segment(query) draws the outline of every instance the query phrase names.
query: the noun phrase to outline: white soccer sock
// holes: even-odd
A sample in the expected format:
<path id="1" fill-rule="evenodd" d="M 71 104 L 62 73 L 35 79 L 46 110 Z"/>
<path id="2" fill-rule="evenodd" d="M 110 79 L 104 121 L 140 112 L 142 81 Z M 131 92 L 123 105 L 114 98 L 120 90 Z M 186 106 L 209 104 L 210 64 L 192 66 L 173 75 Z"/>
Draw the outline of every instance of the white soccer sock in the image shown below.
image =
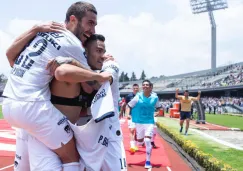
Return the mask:
<path id="1" fill-rule="evenodd" d="M 151 142 L 154 142 L 154 140 L 156 136 L 157 131 L 157 127 L 154 127 L 153 134 L 153 138 L 152 136 Z"/>
<path id="2" fill-rule="evenodd" d="M 135 141 L 130 141 L 130 147 L 133 147 L 131 148 L 135 147 Z"/>
<path id="3" fill-rule="evenodd" d="M 150 161 L 152 149 L 151 140 L 150 138 L 145 138 L 144 140 L 146 147 L 146 161 Z"/>
<path id="4" fill-rule="evenodd" d="M 80 163 L 78 162 L 74 162 L 70 163 L 67 163 L 62 165 L 63 167 L 63 171 L 80 171 Z"/>

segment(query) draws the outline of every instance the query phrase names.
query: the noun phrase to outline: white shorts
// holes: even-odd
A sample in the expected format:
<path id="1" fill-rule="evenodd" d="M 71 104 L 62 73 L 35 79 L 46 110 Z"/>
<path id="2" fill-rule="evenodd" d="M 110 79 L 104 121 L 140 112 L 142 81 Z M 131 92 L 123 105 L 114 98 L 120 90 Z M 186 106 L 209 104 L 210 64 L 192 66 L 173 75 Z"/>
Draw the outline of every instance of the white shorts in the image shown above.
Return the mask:
<path id="1" fill-rule="evenodd" d="M 62 163 L 58 155 L 46 146 L 41 142 L 34 137 L 30 135 L 29 134 L 28 141 L 29 160 L 31 170 L 34 171 L 61 171 L 63 170 L 62 165 Z"/>
<path id="2" fill-rule="evenodd" d="M 134 122 L 133 123 L 131 119 L 129 120 L 128 121 L 128 128 L 130 129 L 134 129 L 136 126 Z"/>
<path id="3" fill-rule="evenodd" d="M 42 143 L 22 129 L 17 129 L 16 132 L 16 151 L 14 171 L 28 171 L 32 170 L 37 171 L 41 171 L 45 170 L 52 171 L 61 171 L 62 169 L 62 164 L 59 158 L 52 150 L 47 147 Z"/>
<path id="4" fill-rule="evenodd" d="M 82 162 L 85 166 L 87 171 L 98 171 L 100 170 L 102 165 L 107 151 L 110 144 L 109 143 L 109 139 L 108 141 L 111 132 L 110 129 L 110 125 L 107 119 L 97 123 L 96 124 L 93 118 L 88 122 L 88 123 L 82 126 L 76 126 L 69 122 L 72 129 L 73 130 L 76 141 L 76 146 L 81 158 L 81 164 Z"/>
<path id="5" fill-rule="evenodd" d="M 28 135 L 23 129 L 19 129 L 19 127 L 16 131 L 16 148 L 14 164 L 14 171 L 30 171 L 29 155 L 28 150 Z"/>
<path id="6" fill-rule="evenodd" d="M 32 102 L 17 101 L 9 98 L 5 98 L 3 102 L 2 109 L 4 117 L 11 125 L 15 127 L 22 128 L 27 132 L 35 137 L 40 141 L 44 143 L 48 148 L 52 149 L 56 149 L 60 148 L 62 143 L 65 144 L 69 142 L 73 138 L 73 133 L 69 125 L 65 116 L 58 110 L 54 107 L 50 101 Z"/>
<path id="7" fill-rule="evenodd" d="M 125 152 L 124 145 L 122 140 L 118 141 L 113 141 L 109 142 L 108 150 L 105 156 L 105 158 L 102 167 L 101 171 L 127 171 L 127 165 Z"/>
<path id="8" fill-rule="evenodd" d="M 117 120 L 112 121 L 112 119 L 110 118 L 108 118 L 107 121 L 110 126 L 110 131 L 109 142 L 112 141 L 121 141 L 123 139 L 123 135 L 120 122 L 118 118 L 117 119 Z"/>
<path id="9" fill-rule="evenodd" d="M 153 136 L 154 126 L 154 124 L 136 124 L 136 131 L 137 139 L 142 139 L 146 136 L 151 137 Z"/>

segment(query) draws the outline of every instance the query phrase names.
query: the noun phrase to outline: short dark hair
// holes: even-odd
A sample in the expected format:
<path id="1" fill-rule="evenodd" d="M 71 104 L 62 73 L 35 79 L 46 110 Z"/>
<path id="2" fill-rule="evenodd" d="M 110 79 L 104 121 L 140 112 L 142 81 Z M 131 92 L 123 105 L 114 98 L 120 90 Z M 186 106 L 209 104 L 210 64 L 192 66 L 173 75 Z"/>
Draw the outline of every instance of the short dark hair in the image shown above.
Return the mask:
<path id="1" fill-rule="evenodd" d="M 105 37 L 103 35 L 99 34 L 94 34 L 92 35 L 88 38 L 87 39 L 84 43 L 83 46 L 86 47 L 92 42 L 95 41 L 99 40 L 103 42 L 105 41 Z"/>
<path id="2" fill-rule="evenodd" d="M 139 86 L 139 85 L 135 83 L 134 85 L 133 83 L 133 87 L 137 86 L 138 88 Z"/>
<path id="3" fill-rule="evenodd" d="M 66 17 L 65 21 L 66 23 L 70 21 L 70 16 L 73 15 L 80 21 L 82 20 L 82 19 L 85 15 L 87 11 L 90 11 L 96 14 L 97 16 L 97 11 L 95 7 L 90 3 L 85 2 L 81 1 L 79 1 L 71 5 L 68 9 L 66 13 Z"/>
<path id="4" fill-rule="evenodd" d="M 186 92 L 189 93 L 189 92 L 190 91 L 186 90 L 183 92 L 186 93 Z"/>
<path id="5" fill-rule="evenodd" d="M 148 80 L 143 80 L 142 85 L 144 82 L 148 82 L 151 87 L 151 85 L 152 83 Z"/>

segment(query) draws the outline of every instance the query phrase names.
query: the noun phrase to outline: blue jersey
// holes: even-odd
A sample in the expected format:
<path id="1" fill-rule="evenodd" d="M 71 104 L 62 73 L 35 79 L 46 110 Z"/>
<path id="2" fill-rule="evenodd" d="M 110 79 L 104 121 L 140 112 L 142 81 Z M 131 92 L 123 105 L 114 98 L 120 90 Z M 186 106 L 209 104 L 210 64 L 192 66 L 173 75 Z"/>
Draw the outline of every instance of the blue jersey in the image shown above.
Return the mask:
<path id="1" fill-rule="evenodd" d="M 144 96 L 144 94 L 142 91 L 141 93 L 137 93 L 137 95 L 127 104 L 132 108 L 132 120 L 134 123 L 145 124 L 154 124 L 154 116 L 155 108 L 157 108 L 160 106 L 158 98 L 159 97 L 151 94 L 149 97 Z"/>

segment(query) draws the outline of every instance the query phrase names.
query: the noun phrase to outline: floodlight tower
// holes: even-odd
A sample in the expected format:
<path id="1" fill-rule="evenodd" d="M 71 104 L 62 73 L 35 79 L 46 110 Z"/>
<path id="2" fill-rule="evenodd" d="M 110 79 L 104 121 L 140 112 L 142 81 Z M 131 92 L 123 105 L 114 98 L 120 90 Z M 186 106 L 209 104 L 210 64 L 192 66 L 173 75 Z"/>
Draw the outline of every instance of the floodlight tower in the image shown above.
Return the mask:
<path id="1" fill-rule="evenodd" d="M 214 18 L 213 11 L 223 9 L 228 8 L 227 0 L 190 0 L 190 2 L 193 14 L 197 14 L 201 13 L 208 12 L 210 20 L 211 26 L 211 67 L 212 71 L 215 71 L 216 69 L 216 23 Z"/>

